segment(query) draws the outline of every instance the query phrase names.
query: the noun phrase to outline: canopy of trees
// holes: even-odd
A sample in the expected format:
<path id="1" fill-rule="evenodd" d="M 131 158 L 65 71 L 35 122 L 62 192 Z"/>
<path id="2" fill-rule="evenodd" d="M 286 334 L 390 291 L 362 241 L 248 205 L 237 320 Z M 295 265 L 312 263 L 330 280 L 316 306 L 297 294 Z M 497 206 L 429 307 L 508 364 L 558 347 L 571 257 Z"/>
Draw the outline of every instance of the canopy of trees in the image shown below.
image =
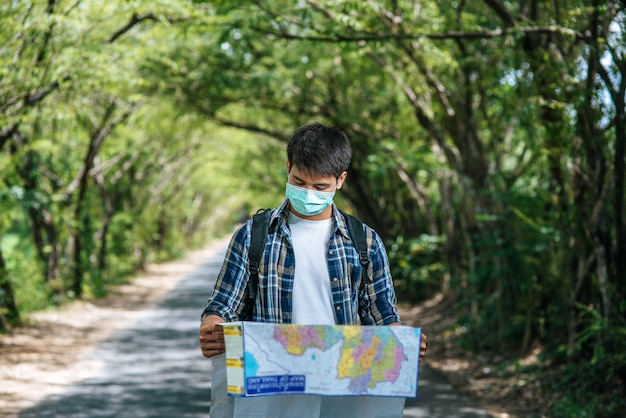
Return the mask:
<path id="1" fill-rule="evenodd" d="M 550 406 L 552 415 L 564 416 L 583 407 L 592 416 L 617 416 L 625 405 L 616 395 L 626 383 L 626 250 L 625 167 L 626 123 L 626 5 L 624 1 L 455 0 L 451 2 L 298 0 L 228 1 L 175 0 L 137 1 L 50 0 L 5 2 L 0 7 L 0 236 L 0 317 L 4 329 L 19 321 L 19 314 L 70 298 L 98 295 L 146 262 L 171 257 L 216 235 L 256 209 L 280 203 L 285 178 L 283 145 L 298 126 L 316 120 L 343 128 L 353 141 L 354 159 L 341 199 L 386 239 L 398 292 L 414 302 L 442 291 L 460 310 L 465 348 L 517 354 L 541 346 L 545 365 L 559 373 L 553 390 L 567 392 Z"/>

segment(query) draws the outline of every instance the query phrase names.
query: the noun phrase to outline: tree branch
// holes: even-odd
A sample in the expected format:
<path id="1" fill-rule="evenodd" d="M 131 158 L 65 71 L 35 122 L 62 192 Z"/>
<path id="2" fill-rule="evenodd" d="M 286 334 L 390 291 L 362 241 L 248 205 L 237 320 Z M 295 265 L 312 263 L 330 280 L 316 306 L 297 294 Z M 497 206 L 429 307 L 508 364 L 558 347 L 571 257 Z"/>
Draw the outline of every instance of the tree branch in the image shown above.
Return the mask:
<path id="1" fill-rule="evenodd" d="M 504 5 L 502 5 L 499 1 L 495 0 L 484 0 L 485 3 L 500 17 L 503 22 L 508 27 L 513 27 L 515 23 L 514 18 L 509 14 Z"/>
<path id="2" fill-rule="evenodd" d="M 110 36 L 107 40 L 108 43 L 112 43 L 129 31 L 136 25 L 144 21 L 149 20 L 156 21 L 160 21 L 159 17 L 152 13 L 148 13 L 142 16 L 139 16 L 134 12 L 130 19 L 125 25 Z M 167 17 L 163 18 L 170 23 L 175 23 L 184 19 L 179 19 Z"/>
<path id="3" fill-rule="evenodd" d="M 129 106 L 126 110 L 116 117 L 111 119 L 118 105 L 114 102 L 109 104 L 102 118 L 100 126 L 95 126 L 90 136 L 90 143 L 84 159 L 83 165 L 75 178 L 67 188 L 66 194 L 68 197 L 78 189 L 82 195 L 83 189 L 90 171 L 93 166 L 93 162 L 104 140 L 116 127 L 127 119 L 137 107 L 137 105 Z M 79 202 L 81 197 L 79 195 Z"/>
<path id="4" fill-rule="evenodd" d="M 107 40 L 107 42 L 112 43 L 116 41 L 120 37 L 132 29 L 136 25 L 141 22 L 147 20 L 151 20 L 158 21 L 158 19 L 153 13 L 149 13 L 145 15 L 140 17 L 134 12 L 129 21 L 121 28 L 110 36 Z"/>
<path id="5" fill-rule="evenodd" d="M 49 86 L 41 90 L 27 93 L 23 97 L 17 96 L 6 101 L 0 108 L 0 112 L 3 112 L 10 107 L 16 105 L 18 106 L 18 111 L 24 108 L 33 106 L 43 100 L 49 95 L 60 88 L 60 82 L 57 80 L 51 82 Z M 0 151 L 6 142 L 15 132 L 19 124 L 16 124 L 4 127 L 0 132 Z M 67 81 L 70 77 L 69 75 L 65 75 L 61 81 L 63 82 Z M 22 102 L 22 107 L 16 104 Z"/>
<path id="6" fill-rule="evenodd" d="M 25 107 L 31 106 L 37 103 L 42 100 L 51 93 L 59 88 L 60 86 L 59 82 L 55 80 L 49 86 L 42 90 L 35 92 L 27 94 L 24 98 L 24 103 Z"/>
<path id="7" fill-rule="evenodd" d="M 47 51 L 47 47 L 50 42 L 52 35 L 53 30 L 56 24 L 56 20 L 52 20 L 52 22 L 49 27 L 44 34 L 44 40 L 40 50 L 35 61 L 38 65 L 42 62 L 45 57 L 46 51 Z M 51 16 L 55 13 L 55 8 L 57 1 L 55 0 L 49 0 L 46 9 L 46 13 Z"/>
<path id="8" fill-rule="evenodd" d="M 486 39 L 500 37 L 512 34 L 524 33 L 543 34 L 558 34 L 570 36 L 576 39 L 587 39 L 587 36 L 582 32 L 559 26 L 552 25 L 548 26 L 525 26 L 505 28 L 506 29 L 499 28 L 487 31 L 450 31 L 438 34 L 426 33 L 395 34 L 387 33 L 365 33 L 353 36 L 339 35 L 333 36 L 329 35 L 309 36 L 298 35 L 290 33 L 277 31 L 268 30 L 258 27 L 252 29 L 265 34 L 280 37 L 285 39 L 333 43 L 342 41 L 347 42 L 377 41 L 388 40 L 415 40 L 425 38 L 433 40 L 468 39 Z"/>
<path id="9" fill-rule="evenodd" d="M 16 133 L 18 128 L 18 124 L 14 123 L 13 125 L 4 127 L 0 132 L 0 150 L 1 152 L 8 139 Z"/>
<path id="10" fill-rule="evenodd" d="M 220 118 L 216 116 L 213 120 L 221 125 L 231 127 L 261 134 L 277 140 L 282 143 L 287 143 L 288 137 L 282 132 L 269 130 L 250 124 L 245 124 Z"/>

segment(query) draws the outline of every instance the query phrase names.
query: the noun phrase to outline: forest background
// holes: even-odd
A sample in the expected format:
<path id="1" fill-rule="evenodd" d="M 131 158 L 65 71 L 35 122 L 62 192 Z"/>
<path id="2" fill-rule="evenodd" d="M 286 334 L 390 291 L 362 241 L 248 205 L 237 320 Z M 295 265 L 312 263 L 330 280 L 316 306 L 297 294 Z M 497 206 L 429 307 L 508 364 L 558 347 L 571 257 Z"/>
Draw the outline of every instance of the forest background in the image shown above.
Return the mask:
<path id="1" fill-rule="evenodd" d="M 563 0 L 348 1 L 54 0 L 41 1 L 13 0 L 0 3 L 0 329 L 9 330 L 30 312 L 75 299 L 101 296 L 147 263 L 174 258 L 232 230 L 232 225 L 262 207 L 272 207 L 284 199 L 286 141 L 298 126 L 316 120 L 343 128 L 352 140 L 355 157 L 339 202 L 377 230 L 386 242 L 397 290 L 403 301 L 414 303 L 441 293 L 454 306 L 459 319 L 452 332 L 458 344 L 467 351 L 500 353 L 502 370 L 531 371 L 551 400 L 543 409 L 544 416 L 621 416 L 626 407 L 626 251 L 625 188 L 626 2 Z M 540 349 L 540 362 L 529 366 L 517 361 L 532 349 Z"/>

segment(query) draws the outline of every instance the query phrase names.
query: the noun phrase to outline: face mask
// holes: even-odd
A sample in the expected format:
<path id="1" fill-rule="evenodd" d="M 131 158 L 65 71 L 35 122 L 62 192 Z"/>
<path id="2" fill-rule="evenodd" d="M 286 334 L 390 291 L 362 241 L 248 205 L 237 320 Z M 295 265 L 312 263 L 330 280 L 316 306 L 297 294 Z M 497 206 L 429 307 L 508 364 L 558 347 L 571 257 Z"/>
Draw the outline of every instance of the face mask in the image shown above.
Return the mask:
<path id="1" fill-rule="evenodd" d="M 311 216 L 319 214 L 331 204 L 336 190 L 329 192 L 324 192 L 312 190 L 300 187 L 287 183 L 286 188 L 286 196 L 295 211 L 305 216 Z"/>

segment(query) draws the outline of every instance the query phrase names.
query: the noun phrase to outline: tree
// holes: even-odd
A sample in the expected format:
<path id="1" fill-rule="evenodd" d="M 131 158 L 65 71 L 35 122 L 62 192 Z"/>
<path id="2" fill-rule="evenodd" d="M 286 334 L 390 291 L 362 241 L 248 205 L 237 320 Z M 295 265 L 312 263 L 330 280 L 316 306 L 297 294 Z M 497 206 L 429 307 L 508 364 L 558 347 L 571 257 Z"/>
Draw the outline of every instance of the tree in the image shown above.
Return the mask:
<path id="1" fill-rule="evenodd" d="M 624 363 L 618 354 L 624 346 L 607 335 L 622 335 L 624 307 L 617 302 L 623 298 L 624 108 L 623 66 L 624 2 L 539 2 L 505 3 L 495 0 L 432 5 L 409 2 L 309 1 L 213 2 L 207 22 L 223 24 L 222 36 L 201 38 L 192 53 L 182 50 L 175 60 L 194 68 L 204 68 L 199 56 L 214 60 L 198 74 L 171 73 L 172 88 L 181 100 L 217 122 L 281 138 L 303 122 L 319 118 L 344 128 L 353 140 L 356 155 L 350 177 L 353 187 L 345 192 L 363 218 L 389 238 L 404 236 L 392 249 L 424 251 L 426 241 L 415 236 L 424 231 L 446 237 L 432 266 L 445 259 L 447 272 L 440 276 L 442 289 L 461 306 L 468 306 L 466 326 L 475 347 L 505 350 L 542 344 L 563 363 L 601 361 L 596 353 L 611 353 L 602 379 L 624 378 Z M 421 269 L 407 258 L 404 269 Z M 211 85 L 211 95 L 198 95 Z M 249 117 L 246 110 L 263 109 Z"/>

